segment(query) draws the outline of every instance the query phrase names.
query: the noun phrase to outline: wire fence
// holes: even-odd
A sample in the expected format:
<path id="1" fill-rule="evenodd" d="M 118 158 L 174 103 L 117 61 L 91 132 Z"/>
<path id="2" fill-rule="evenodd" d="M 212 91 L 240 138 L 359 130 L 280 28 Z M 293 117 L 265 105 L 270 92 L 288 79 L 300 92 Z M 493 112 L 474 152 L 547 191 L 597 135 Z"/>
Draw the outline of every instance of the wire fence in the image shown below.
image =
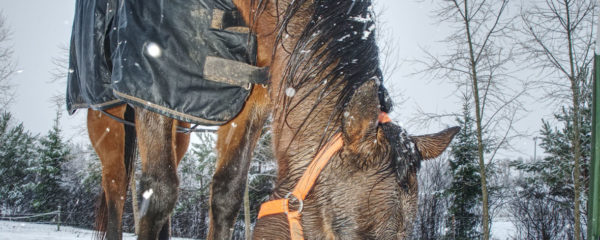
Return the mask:
<path id="1" fill-rule="evenodd" d="M 56 225 L 56 230 L 60 231 L 61 226 L 67 226 L 93 230 L 94 226 L 95 212 L 75 211 L 64 210 L 59 208 L 58 210 L 42 213 L 0 214 L 0 220 L 8 221 L 34 223 L 39 224 Z M 205 239 L 208 231 L 208 209 L 201 210 L 179 211 L 175 210 L 171 217 L 171 233 L 173 237 L 179 237 L 199 239 Z M 122 217 L 123 224 L 122 227 L 123 232 L 135 232 L 135 228 L 133 212 L 127 211 L 127 205 Z M 233 237 L 234 240 L 245 239 L 244 232 L 245 226 L 239 217 L 234 226 Z"/>
<path id="2" fill-rule="evenodd" d="M 62 211 L 60 205 L 57 210 L 51 212 L 43 213 L 28 214 L 6 215 L 0 215 L 0 220 L 17 221 L 15 220 L 22 221 L 33 222 L 37 223 L 46 224 L 56 224 L 57 228 L 57 231 L 60 231 L 61 224 L 63 224 L 61 220 Z M 39 221 L 32 221 L 37 219 Z M 49 221 L 46 219 L 52 219 Z"/>

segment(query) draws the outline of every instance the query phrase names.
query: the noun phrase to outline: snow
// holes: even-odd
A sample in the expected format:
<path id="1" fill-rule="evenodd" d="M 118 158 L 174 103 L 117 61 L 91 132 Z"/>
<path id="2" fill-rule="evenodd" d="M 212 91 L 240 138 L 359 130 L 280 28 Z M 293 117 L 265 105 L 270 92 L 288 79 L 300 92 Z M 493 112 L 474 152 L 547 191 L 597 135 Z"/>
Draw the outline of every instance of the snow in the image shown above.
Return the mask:
<path id="1" fill-rule="evenodd" d="M 151 197 L 153 193 L 153 189 L 148 189 L 150 190 L 145 191 L 142 196 L 143 196 L 144 199 L 147 199 Z"/>
<path id="2" fill-rule="evenodd" d="M 496 240 L 502 240 L 515 239 L 511 236 L 514 236 L 515 232 L 515 227 L 513 223 L 509 221 L 501 222 L 503 221 L 497 221 L 499 222 L 494 222 L 492 223 L 491 234 L 491 239 Z"/>
<path id="3" fill-rule="evenodd" d="M 53 225 L 8 221 L 0 221 L 0 240 L 11 240 L 15 239 L 22 240 L 69 240 L 80 239 L 91 240 L 94 236 L 94 231 L 83 229 L 65 226 L 61 226 L 61 231 L 57 231 L 57 226 Z M 123 240 L 133 240 L 137 238 L 133 233 L 123 233 Z M 171 238 L 175 240 L 184 240 L 184 238 Z"/>
<path id="4" fill-rule="evenodd" d="M 149 56 L 156 58 L 160 57 L 162 55 L 162 51 L 160 47 L 156 43 L 152 42 L 151 42 L 147 44 L 146 49 L 147 52 Z"/>
<path id="5" fill-rule="evenodd" d="M 347 34 L 337 40 L 340 42 L 342 42 L 346 39 L 350 37 L 350 34 Z"/>
<path id="6" fill-rule="evenodd" d="M 287 88 L 285 92 L 286 96 L 291 97 L 293 97 L 295 95 L 296 91 L 295 89 L 290 87 L 291 88 Z"/>

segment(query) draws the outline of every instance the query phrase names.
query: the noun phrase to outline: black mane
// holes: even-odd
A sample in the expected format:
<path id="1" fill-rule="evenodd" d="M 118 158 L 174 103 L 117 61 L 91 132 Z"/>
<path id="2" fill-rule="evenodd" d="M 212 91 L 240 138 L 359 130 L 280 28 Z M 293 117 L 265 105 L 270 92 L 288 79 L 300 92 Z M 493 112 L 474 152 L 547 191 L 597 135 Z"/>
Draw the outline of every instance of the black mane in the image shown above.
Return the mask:
<path id="1" fill-rule="evenodd" d="M 319 97 L 312 109 L 323 103 L 324 98 L 341 87 L 338 98 L 336 106 L 330 117 L 330 123 L 336 123 L 341 117 L 345 107 L 358 87 L 367 81 L 374 80 L 381 86 L 382 74 L 379 67 L 378 49 L 375 37 L 375 23 L 372 2 L 368 0 L 314 0 L 311 8 L 313 15 L 301 34 L 294 48 L 289 50 L 291 55 L 285 70 L 282 88 L 273 90 L 283 95 L 288 88 L 299 89 L 309 87 L 315 90 L 324 85 L 324 87 L 319 89 Z M 292 18 L 299 14 L 302 7 L 312 0 L 296 0 L 291 2 L 283 16 L 283 20 L 279 24 L 277 42 L 281 42 L 287 33 L 286 29 Z M 296 101 L 293 106 L 287 96 L 284 105 L 284 117 L 297 105 L 303 101 Z M 330 124 L 323 133 L 331 133 L 336 131 L 340 124 Z M 390 102 L 382 102 L 382 109 L 388 112 L 391 107 Z M 313 111 L 304 118 L 304 124 L 309 120 Z M 303 99 L 308 96 L 300 96 L 296 95 L 295 98 Z M 384 92 L 379 95 L 385 95 L 385 89 L 380 88 Z M 331 125 L 335 125 L 334 129 Z"/>

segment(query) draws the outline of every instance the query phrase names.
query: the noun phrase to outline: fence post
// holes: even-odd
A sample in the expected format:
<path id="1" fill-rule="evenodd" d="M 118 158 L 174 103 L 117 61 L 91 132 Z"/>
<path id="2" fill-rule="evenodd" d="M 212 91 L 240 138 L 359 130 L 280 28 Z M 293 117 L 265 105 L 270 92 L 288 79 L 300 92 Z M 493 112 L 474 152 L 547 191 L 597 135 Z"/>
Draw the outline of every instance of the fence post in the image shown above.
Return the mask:
<path id="1" fill-rule="evenodd" d="M 600 32 L 600 25 L 599 25 L 597 31 L 597 36 L 595 49 L 593 91 L 592 136 L 592 143 L 590 169 L 591 173 L 589 183 L 588 212 L 588 239 L 592 240 L 600 239 L 600 125 L 599 121 L 600 115 L 600 94 Z M 600 24 L 600 16 L 599 17 L 598 25 Z"/>
<path id="2" fill-rule="evenodd" d="M 60 231 L 61 219 L 61 207 L 59 204 L 58 208 L 57 217 L 57 231 Z"/>

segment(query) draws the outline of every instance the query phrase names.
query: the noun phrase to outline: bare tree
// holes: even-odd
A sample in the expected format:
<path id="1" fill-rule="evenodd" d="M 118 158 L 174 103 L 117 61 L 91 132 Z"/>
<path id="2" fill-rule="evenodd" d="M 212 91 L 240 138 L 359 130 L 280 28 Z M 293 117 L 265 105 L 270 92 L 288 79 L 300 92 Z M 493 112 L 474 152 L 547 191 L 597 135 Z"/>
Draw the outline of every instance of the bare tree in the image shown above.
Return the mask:
<path id="1" fill-rule="evenodd" d="M 52 58 L 52 62 L 54 66 L 50 73 L 52 77 L 49 81 L 49 83 L 57 83 L 62 84 L 66 86 L 67 82 L 67 78 L 69 71 L 69 46 L 59 46 L 60 54 L 59 56 Z M 54 94 L 51 98 L 53 100 L 51 101 L 64 103 L 66 99 L 66 95 L 64 89 Z"/>
<path id="2" fill-rule="evenodd" d="M 0 12 L 0 108 L 4 109 L 13 101 L 14 97 L 14 93 L 13 86 L 10 81 L 12 76 L 16 71 L 16 65 L 13 59 L 13 52 L 12 47 L 8 43 L 12 34 L 11 31 L 7 25 L 5 19 Z"/>
<path id="3" fill-rule="evenodd" d="M 449 53 L 432 53 L 426 50 L 427 58 L 419 62 L 426 66 L 422 73 L 429 74 L 435 79 L 440 79 L 454 83 L 464 99 L 472 104 L 475 118 L 478 149 L 479 170 L 481 178 L 483 239 L 489 239 L 490 234 L 488 180 L 486 176 L 486 164 L 491 163 L 499 150 L 509 148 L 511 139 L 521 136 L 513 126 L 524 107 L 520 101 L 528 86 L 511 76 L 515 73 L 508 70 L 515 59 L 508 36 L 512 31 L 513 18 L 507 16 L 509 0 L 490 1 L 486 0 L 449 0 L 447 1 L 433 1 L 438 3 L 438 7 L 435 12 L 440 24 L 448 24 L 453 31 L 444 40 Z"/>
<path id="4" fill-rule="evenodd" d="M 573 133 L 579 133 L 581 126 L 581 107 L 584 91 L 591 91 L 591 88 L 586 88 L 585 83 L 590 76 L 590 71 L 593 60 L 594 32 L 595 28 L 594 23 L 597 0 L 546 0 L 530 2 L 531 6 L 525 6 L 522 11 L 521 17 L 524 24 L 522 31 L 526 37 L 521 43 L 529 63 L 530 62 L 543 73 L 539 81 L 547 92 L 548 100 L 570 103 L 573 110 Z M 581 194 L 583 185 L 580 179 L 581 171 L 581 143 L 579 134 L 572 134 L 571 141 L 573 157 L 574 209 L 575 233 L 575 239 L 579 240 L 582 236 L 581 227 Z"/>
<path id="5" fill-rule="evenodd" d="M 546 184 L 526 181 L 526 178 L 518 178 L 515 183 L 513 195 L 516 196 L 515 201 L 511 201 L 508 207 L 509 211 L 515 216 L 514 221 L 516 228 L 516 238 L 521 239 L 540 239 L 544 240 L 561 239 L 569 239 L 568 230 L 568 220 L 566 219 L 569 214 L 564 213 L 560 203 L 547 194 L 549 190 Z"/>
<path id="6" fill-rule="evenodd" d="M 438 158 L 424 162 L 418 174 L 419 182 L 419 205 L 417 213 L 417 219 L 413 227 L 413 231 L 411 239 L 439 239 L 443 238 L 446 218 L 446 210 L 449 204 L 449 200 L 445 193 L 448 188 L 451 181 L 448 166 L 448 155 L 447 153 Z"/>

